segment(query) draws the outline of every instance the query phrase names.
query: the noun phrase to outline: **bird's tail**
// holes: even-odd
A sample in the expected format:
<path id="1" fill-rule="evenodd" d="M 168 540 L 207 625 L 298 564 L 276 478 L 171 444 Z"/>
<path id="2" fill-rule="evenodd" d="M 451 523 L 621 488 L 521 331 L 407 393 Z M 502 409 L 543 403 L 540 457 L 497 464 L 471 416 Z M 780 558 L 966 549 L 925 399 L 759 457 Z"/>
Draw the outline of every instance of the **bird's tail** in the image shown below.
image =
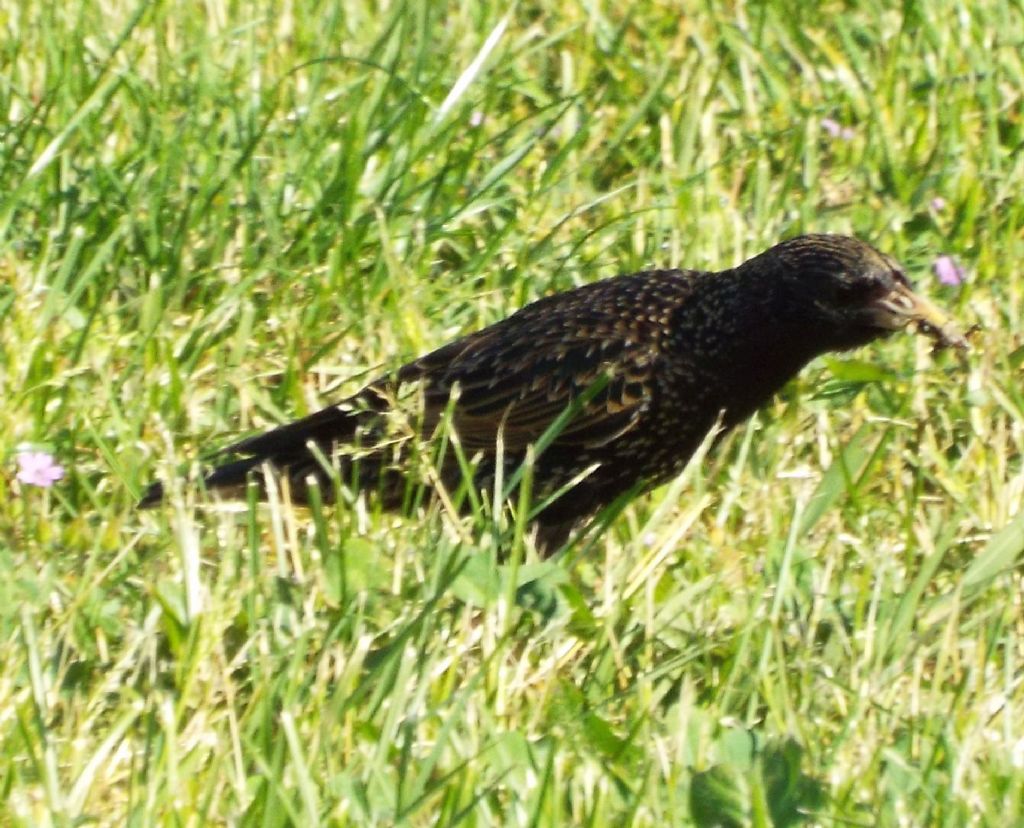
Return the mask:
<path id="1" fill-rule="evenodd" d="M 253 457 L 247 457 L 217 466 L 204 476 L 204 484 L 208 490 L 226 491 L 234 489 L 239 489 L 245 485 L 249 471 L 257 467 L 263 462 L 263 458 Z M 138 508 L 148 508 L 156 505 L 164 499 L 165 489 L 163 482 L 154 482 L 149 485 L 138 503 Z"/>
<path id="2" fill-rule="evenodd" d="M 224 449 L 219 455 L 242 457 L 216 466 L 203 477 L 205 488 L 230 495 L 240 493 L 246 483 L 250 473 L 267 463 L 287 474 L 291 479 L 301 483 L 309 473 L 326 478 L 326 474 L 310 445 L 315 446 L 324 456 L 330 456 L 334 446 L 354 443 L 357 438 L 357 429 L 372 412 L 363 406 L 357 410 L 344 404 L 326 408 L 302 419 L 240 441 Z M 165 487 L 161 482 L 155 482 L 149 486 L 139 502 L 140 509 L 155 505 L 164 499 Z"/>

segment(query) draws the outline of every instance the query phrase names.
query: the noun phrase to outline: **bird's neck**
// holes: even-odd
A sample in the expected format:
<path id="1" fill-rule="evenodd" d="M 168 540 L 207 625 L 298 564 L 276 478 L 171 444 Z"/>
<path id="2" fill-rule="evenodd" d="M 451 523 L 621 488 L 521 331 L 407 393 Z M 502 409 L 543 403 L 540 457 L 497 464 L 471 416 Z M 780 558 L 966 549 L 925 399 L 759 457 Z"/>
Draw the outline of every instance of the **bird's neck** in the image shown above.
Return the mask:
<path id="1" fill-rule="evenodd" d="M 715 344 L 700 348 L 699 360 L 710 392 L 719 410 L 725 410 L 727 422 L 738 423 L 768 401 L 805 365 L 822 351 L 806 326 L 803 315 L 793 311 L 790 298 L 780 292 L 778 280 L 761 270 L 742 267 L 709 276 L 706 290 L 700 292 L 700 303 L 688 317 L 693 328 L 689 341 Z"/>

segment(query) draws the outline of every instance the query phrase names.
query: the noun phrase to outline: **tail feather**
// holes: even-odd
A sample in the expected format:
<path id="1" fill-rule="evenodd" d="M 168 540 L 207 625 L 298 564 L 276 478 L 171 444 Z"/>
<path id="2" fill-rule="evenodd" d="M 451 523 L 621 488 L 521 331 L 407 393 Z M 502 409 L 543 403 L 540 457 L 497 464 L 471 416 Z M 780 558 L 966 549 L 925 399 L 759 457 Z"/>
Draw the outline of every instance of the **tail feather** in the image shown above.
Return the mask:
<path id="1" fill-rule="evenodd" d="M 226 448 L 223 453 L 253 455 L 272 461 L 296 451 L 305 453 L 307 443 L 311 441 L 320 446 L 326 447 L 334 443 L 348 443 L 354 441 L 359 420 L 358 412 L 343 409 L 337 406 L 330 406 L 296 421 L 240 441 Z"/>
<path id="2" fill-rule="evenodd" d="M 225 489 L 237 486 L 244 486 L 246 482 L 249 471 L 259 466 L 264 460 L 259 457 L 247 457 L 232 462 L 217 466 L 204 477 L 204 485 L 209 489 Z"/>
<path id="3" fill-rule="evenodd" d="M 137 505 L 137 508 L 143 509 L 155 506 L 163 500 L 165 492 L 162 482 L 153 482 L 147 488 Z"/>
<path id="4" fill-rule="evenodd" d="M 231 488 L 245 486 L 248 472 L 257 467 L 263 462 L 263 458 L 253 457 L 247 457 L 215 467 L 211 472 L 204 477 L 204 484 L 209 489 L 225 490 Z M 152 507 L 160 503 L 165 498 L 165 488 L 162 482 L 154 482 L 148 486 L 138 504 L 138 508 L 143 509 Z"/>
<path id="5" fill-rule="evenodd" d="M 324 454 L 330 454 L 333 445 L 355 442 L 357 429 L 368 413 L 365 406 L 355 410 L 338 406 L 331 406 L 299 420 L 243 440 L 227 447 L 220 455 L 247 455 L 216 466 L 204 476 L 204 485 L 211 490 L 226 491 L 244 486 L 249 472 L 266 462 L 281 469 L 313 471 L 320 466 L 309 448 L 309 442 L 317 445 Z M 165 495 L 163 483 L 155 482 L 148 487 L 138 504 L 140 508 L 152 507 L 162 501 Z"/>

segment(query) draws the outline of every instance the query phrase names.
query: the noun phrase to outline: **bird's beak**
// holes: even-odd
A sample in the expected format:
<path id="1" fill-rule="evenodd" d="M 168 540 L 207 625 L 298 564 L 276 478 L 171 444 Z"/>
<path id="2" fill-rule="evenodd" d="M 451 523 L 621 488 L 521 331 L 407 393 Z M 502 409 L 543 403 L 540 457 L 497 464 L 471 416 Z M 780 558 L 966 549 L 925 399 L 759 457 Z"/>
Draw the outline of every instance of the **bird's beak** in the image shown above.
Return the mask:
<path id="1" fill-rule="evenodd" d="M 894 288 L 872 302 L 865 310 L 872 325 L 891 330 L 901 329 L 913 322 L 918 324 L 924 332 L 933 337 L 941 347 L 951 346 L 965 352 L 969 347 L 967 340 L 954 321 L 947 313 L 923 297 L 916 294 L 904 284 L 897 284 Z"/>

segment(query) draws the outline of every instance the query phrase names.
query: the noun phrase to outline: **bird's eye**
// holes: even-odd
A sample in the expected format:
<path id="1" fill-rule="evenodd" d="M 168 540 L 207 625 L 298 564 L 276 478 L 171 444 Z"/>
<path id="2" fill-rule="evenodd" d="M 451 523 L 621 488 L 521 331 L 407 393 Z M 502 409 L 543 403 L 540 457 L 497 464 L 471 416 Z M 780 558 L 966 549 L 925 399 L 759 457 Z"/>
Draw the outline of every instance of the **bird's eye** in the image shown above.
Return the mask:
<path id="1" fill-rule="evenodd" d="M 843 282 L 839 292 L 841 301 L 847 304 L 859 304 L 869 301 L 879 294 L 886 291 L 883 280 L 870 276 L 864 276 Z"/>
<path id="2" fill-rule="evenodd" d="M 913 282 L 908 278 L 903 270 L 899 269 L 894 269 L 890 274 L 890 276 L 894 282 L 909 288 L 913 288 Z"/>

